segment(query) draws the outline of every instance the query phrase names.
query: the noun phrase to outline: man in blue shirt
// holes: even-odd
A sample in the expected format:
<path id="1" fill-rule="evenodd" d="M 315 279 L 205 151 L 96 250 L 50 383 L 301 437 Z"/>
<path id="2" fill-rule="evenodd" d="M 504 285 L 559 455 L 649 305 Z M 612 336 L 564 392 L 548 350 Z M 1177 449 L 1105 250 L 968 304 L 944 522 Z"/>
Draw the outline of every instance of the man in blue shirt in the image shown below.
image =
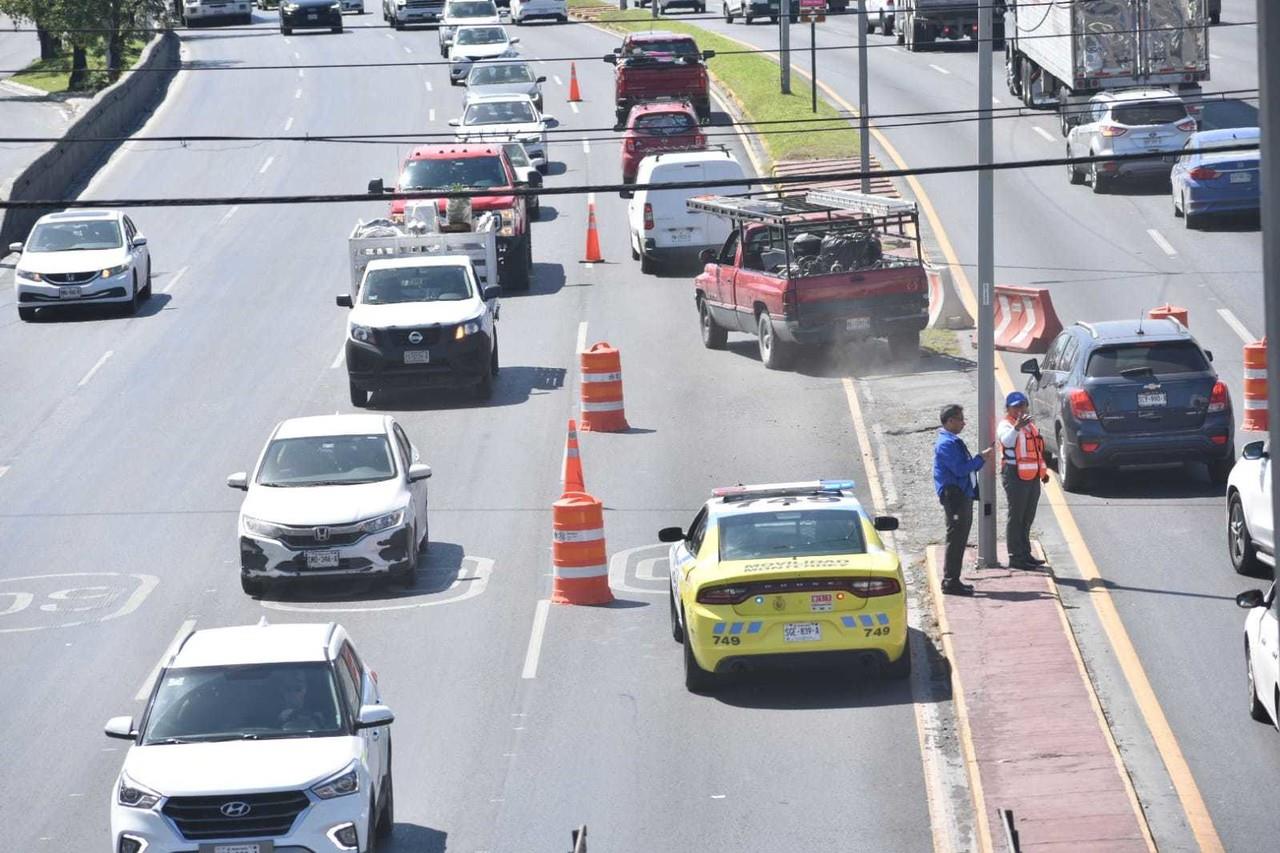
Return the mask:
<path id="1" fill-rule="evenodd" d="M 962 582 L 960 576 L 964 554 L 967 547 L 973 516 L 973 503 L 978 497 L 976 475 L 983 465 L 994 458 L 995 448 L 994 444 L 977 456 L 972 456 L 959 434 L 965 426 L 964 408 L 956 403 L 942 408 L 940 415 L 941 427 L 936 438 L 933 471 L 935 490 L 946 514 L 946 538 L 944 576 L 941 587 L 944 594 L 959 595 L 973 595 L 974 586 Z"/>

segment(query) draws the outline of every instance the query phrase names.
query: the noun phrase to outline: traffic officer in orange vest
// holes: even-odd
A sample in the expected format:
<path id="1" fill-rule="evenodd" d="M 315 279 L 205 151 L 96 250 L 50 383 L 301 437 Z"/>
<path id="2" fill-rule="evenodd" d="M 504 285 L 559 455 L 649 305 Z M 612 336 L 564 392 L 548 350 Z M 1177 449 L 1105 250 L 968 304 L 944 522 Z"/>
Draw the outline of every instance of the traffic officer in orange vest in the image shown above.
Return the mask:
<path id="1" fill-rule="evenodd" d="M 1005 402 L 1007 416 L 998 423 L 997 437 L 1001 452 L 1001 477 L 1006 496 L 1008 513 L 1006 535 L 1010 567 L 1022 569 L 1037 569 L 1045 563 L 1032 555 L 1030 545 L 1030 531 L 1035 518 L 1042 483 L 1048 482 L 1048 474 L 1044 459 L 1044 446 L 1042 437 L 1027 411 L 1029 400 L 1023 393 L 1015 391 L 1008 395 Z"/>

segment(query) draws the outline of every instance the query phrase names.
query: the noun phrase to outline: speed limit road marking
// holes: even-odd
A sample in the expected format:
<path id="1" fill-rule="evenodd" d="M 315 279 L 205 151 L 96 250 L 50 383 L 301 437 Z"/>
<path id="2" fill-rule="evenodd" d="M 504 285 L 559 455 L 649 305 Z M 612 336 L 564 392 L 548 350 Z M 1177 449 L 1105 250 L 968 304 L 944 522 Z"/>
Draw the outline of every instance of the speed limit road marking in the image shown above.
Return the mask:
<path id="1" fill-rule="evenodd" d="M 66 628 L 109 621 L 131 613 L 139 607 L 158 583 L 158 578 L 150 575 L 114 573 L 61 573 L 0 579 L 0 633 L 13 633 Z"/>

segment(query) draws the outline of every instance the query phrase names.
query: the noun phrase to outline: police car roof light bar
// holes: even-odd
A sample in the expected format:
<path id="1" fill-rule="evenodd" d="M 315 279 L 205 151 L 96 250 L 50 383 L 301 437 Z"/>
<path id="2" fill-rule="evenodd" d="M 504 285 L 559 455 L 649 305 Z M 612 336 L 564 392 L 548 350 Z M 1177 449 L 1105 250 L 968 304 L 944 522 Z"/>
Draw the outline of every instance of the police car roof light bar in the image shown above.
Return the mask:
<path id="1" fill-rule="evenodd" d="M 856 484 L 851 478 L 842 480 L 825 480 L 768 484 L 738 485 L 713 489 L 712 493 L 714 497 L 729 499 L 752 498 L 768 496 L 795 496 L 852 491 Z"/>

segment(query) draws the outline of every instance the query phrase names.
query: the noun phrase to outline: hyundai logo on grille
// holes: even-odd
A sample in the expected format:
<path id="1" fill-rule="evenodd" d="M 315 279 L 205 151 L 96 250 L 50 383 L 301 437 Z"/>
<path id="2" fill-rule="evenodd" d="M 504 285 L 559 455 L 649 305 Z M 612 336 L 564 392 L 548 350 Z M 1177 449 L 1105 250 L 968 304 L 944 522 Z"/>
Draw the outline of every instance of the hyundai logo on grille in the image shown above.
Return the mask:
<path id="1" fill-rule="evenodd" d="M 241 801 L 232 801 L 223 804 L 220 808 L 220 811 L 224 816 L 232 818 L 241 818 L 246 816 L 251 812 L 251 807 L 248 803 Z"/>
<path id="2" fill-rule="evenodd" d="M 408 337 L 408 341 L 413 344 L 420 344 L 423 340 L 423 334 L 419 331 L 416 330 L 409 333 Z"/>
<path id="3" fill-rule="evenodd" d="M 314 535 L 316 540 L 322 542 L 329 540 L 331 533 L 330 528 L 326 527 L 316 527 L 314 530 Z"/>

